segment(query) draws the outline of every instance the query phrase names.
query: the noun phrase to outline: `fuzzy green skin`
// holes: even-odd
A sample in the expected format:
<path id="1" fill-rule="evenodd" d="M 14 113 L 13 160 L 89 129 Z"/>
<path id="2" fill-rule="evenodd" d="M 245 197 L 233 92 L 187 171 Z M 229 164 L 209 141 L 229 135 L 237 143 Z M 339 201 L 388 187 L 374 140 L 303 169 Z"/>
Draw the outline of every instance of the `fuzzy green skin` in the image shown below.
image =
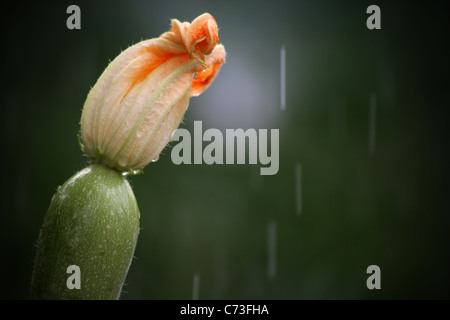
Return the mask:
<path id="1" fill-rule="evenodd" d="M 132 190 L 126 179 L 118 172 L 98 164 L 94 164 L 76 174 L 58 189 L 52 200 L 44 221 L 38 240 L 38 246 L 31 286 L 31 298 L 36 299 L 118 299 L 133 256 L 139 232 L 139 210 Z M 68 289 L 67 281 L 71 274 L 66 272 L 69 265 L 77 265 L 80 269 L 81 289 Z"/>

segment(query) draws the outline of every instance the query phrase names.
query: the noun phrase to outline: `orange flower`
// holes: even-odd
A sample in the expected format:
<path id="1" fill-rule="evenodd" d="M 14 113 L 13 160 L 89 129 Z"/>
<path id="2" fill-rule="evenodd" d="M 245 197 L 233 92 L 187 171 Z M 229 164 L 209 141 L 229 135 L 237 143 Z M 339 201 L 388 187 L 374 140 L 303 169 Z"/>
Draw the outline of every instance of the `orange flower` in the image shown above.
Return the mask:
<path id="1" fill-rule="evenodd" d="M 140 42 L 124 51 L 110 63 L 89 93 L 83 108 L 81 120 L 81 137 L 83 144 L 83 151 L 96 162 L 122 171 L 133 172 L 139 171 L 152 160 L 158 158 L 160 153 L 169 141 L 174 130 L 177 129 L 183 118 L 191 96 L 198 96 L 211 84 L 225 60 L 225 48 L 219 44 L 218 27 L 214 17 L 207 13 L 196 18 L 191 24 L 172 19 L 172 29 L 157 38 Z"/>

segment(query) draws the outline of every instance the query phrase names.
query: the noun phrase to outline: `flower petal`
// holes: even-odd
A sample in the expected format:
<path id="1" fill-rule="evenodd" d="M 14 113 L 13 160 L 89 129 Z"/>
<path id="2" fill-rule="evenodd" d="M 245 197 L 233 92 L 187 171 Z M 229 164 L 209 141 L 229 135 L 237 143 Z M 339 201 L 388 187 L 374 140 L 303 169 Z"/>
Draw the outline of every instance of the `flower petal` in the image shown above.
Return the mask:
<path id="1" fill-rule="evenodd" d="M 209 86 L 217 75 L 222 65 L 225 61 L 226 54 L 225 49 L 223 45 L 217 45 L 214 49 L 212 53 L 207 57 L 206 62 L 211 67 L 198 71 L 196 76 L 192 84 L 191 96 L 197 96 L 204 92 Z"/>
<path id="2" fill-rule="evenodd" d="M 146 146 L 149 139 L 155 143 L 154 133 L 164 120 L 171 109 L 181 98 L 190 87 L 196 61 L 187 59 L 183 56 L 175 56 L 167 61 L 152 72 L 139 87 L 136 87 L 122 103 L 122 108 L 126 110 L 121 116 L 117 116 L 109 126 L 116 129 L 102 138 L 108 143 L 105 152 L 111 158 L 112 162 L 118 164 L 119 169 L 139 169 L 143 167 L 142 163 L 148 164 L 157 154 L 153 155 L 143 150 Z M 166 144 L 170 141 L 171 133 L 164 132 L 168 137 Z M 176 129 L 181 121 L 181 119 L 171 131 Z M 184 117 L 185 108 L 180 116 Z"/>
<path id="3" fill-rule="evenodd" d="M 195 51 L 204 55 L 209 55 L 217 44 L 219 40 L 218 33 L 218 27 L 216 21 L 214 17 L 208 13 L 205 13 L 195 19 L 191 24 L 187 32 L 187 46 L 189 53 L 193 53 Z"/>

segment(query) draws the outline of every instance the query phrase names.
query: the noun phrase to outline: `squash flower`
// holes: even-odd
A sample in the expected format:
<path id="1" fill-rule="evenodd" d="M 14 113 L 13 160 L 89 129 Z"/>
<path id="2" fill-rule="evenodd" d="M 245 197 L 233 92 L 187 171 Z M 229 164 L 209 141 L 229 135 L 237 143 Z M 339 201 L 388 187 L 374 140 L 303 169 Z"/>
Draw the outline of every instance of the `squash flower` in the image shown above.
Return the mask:
<path id="1" fill-rule="evenodd" d="M 225 48 L 218 44 L 218 29 L 215 19 L 209 14 L 202 14 L 191 23 L 172 20 L 172 29 L 158 38 L 140 42 L 124 51 L 107 67 L 88 95 L 81 115 L 81 136 L 84 152 L 92 158 L 92 164 L 78 172 L 58 188 L 51 201 L 39 234 L 30 290 L 30 297 L 34 299 L 118 299 L 133 258 L 140 230 L 140 212 L 132 189 L 126 177 L 126 173 L 137 173 L 152 160 L 157 158 L 182 120 L 189 103 L 190 97 L 199 95 L 211 84 L 225 60 Z"/>
<path id="2" fill-rule="evenodd" d="M 164 33 L 160 37 L 140 42 L 128 48 L 110 63 L 89 93 L 83 108 L 81 120 L 81 129 L 82 149 L 95 163 L 99 163 L 122 172 L 138 172 L 151 161 L 158 159 L 160 153 L 170 140 L 173 131 L 177 129 L 183 118 L 188 106 L 190 97 L 200 95 L 211 84 L 225 60 L 226 51 L 223 45 L 219 44 L 218 29 L 217 23 L 212 15 L 204 13 L 191 22 L 179 22 L 176 18 L 171 21 L 172 29 Z"/>

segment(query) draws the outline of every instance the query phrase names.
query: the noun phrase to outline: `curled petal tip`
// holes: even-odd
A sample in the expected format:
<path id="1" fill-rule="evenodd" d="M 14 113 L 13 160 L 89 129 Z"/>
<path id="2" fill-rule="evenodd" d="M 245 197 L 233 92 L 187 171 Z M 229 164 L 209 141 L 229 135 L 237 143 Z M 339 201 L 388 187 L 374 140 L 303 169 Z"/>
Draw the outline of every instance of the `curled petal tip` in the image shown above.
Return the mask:
<path id="1" fill-rule="evenodd" d="M 187 44 L 191 51 L 196 51 L 200 52 L 205 55 L 210 54 L 218 42 L 219 41 L 218 32 L 218 27 L 216 21 L 214 17 L 208 13 L 205 13 L 195 19 L 191 24 L 188 30 L 187 37 Z"/>
<path id="2" fill-rule="evenodd" d="M 225 49 L 223 45 L 219 44 L 214 49 L 211 54 L 206 57 L 206 62 L 210 67 L 206 69 L 200 66 L 197 70 L 196 69 L 197 73 L 192 85 L 191 96 L 197 96 L 204 92 L 209 86 L 213 81 L 217 75 L 221 67 L 225 62 L 226 53 Z"/>

